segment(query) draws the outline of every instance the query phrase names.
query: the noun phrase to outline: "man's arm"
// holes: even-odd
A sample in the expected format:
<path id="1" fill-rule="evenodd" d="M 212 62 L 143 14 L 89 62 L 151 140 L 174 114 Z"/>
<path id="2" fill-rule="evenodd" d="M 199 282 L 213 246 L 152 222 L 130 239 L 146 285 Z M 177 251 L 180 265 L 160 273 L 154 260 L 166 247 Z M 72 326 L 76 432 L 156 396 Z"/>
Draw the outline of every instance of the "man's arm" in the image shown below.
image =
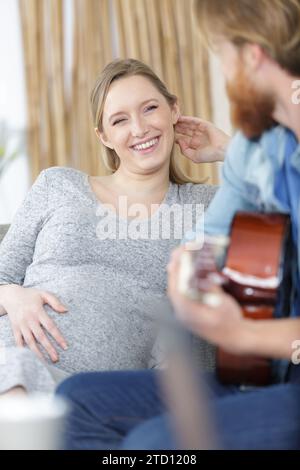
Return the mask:
<path id="1" fill-rule="evenodd" d="M 197 335 L 233 354 L 244 355 L 248 354 L 276 359 L 291 359 L 293 352 L 293 344 L 296 340 L 300 340 L 300 318 L 261 320 L 254 320 L 243 317 L 241 308 L 235 299 L 220 288 L 206 281 L 202 289 L 206 291 L 202 304 L 189 299 L 178 292 L 178 279 L 179 261 L 183 247 L 173 253 L 168 268 L 169 278 L 168 293 L 171 300 L 177 317 L 187 328 Z"/>
<path id="2" fill-rule="evenodd" d="M 244 333 L 245 342 L 243 347 L 242 345 L 243 353 L 254 354 L 263 357 L 267 357 L 277 359 L 286 359 L 290 360 L 298 342 L 300 342 L 300 318 L 285 318 L 283 319 L 276 319 L 255 321 L 253 320 L 248 321 Z"/>

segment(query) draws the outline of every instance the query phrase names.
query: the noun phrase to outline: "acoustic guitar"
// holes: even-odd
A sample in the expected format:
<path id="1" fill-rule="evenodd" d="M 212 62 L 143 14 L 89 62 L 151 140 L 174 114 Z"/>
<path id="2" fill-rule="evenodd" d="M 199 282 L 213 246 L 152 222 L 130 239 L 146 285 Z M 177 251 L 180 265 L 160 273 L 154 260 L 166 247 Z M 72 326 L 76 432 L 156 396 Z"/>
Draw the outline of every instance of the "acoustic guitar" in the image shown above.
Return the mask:
<path id="1" fill-rule="evenodd" d="M 269 214 L 237 212 L 232 223 L 229 237 L 219 237 L 207 238 L 201 250 L 188 250 L 184 252 L 179 275 L 180 291 L 189 297 L 201 301 L 203 293 L 196 287 L 199 280 L 210 274 L 210 279 L 215 276 L 223 286 L 224 290 L 233 296 L 240 303 L 244 316 L 255 320 L 268 319 L 289 315 L 292 289 L 292 249 L 291 226 L 289 216 L 277 213 Z M 272 380 L 271 361 L 265 358 L 250 356 L 241 356 L 230 354 L 218 348 L 216 358 L 216 365 L 218 378 L 224 383 L 252 385 L 268 385 Z"/>

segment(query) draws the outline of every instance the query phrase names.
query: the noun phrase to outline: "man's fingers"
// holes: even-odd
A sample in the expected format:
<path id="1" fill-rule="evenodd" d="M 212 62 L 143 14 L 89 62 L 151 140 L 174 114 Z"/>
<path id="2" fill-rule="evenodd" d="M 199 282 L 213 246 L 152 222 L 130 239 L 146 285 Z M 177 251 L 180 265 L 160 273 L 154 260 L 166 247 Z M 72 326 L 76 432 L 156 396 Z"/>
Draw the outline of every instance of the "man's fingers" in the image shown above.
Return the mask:
<path id="1" fill-rule="evenodd" d="M 174 297 L 175 298 L 178 293 L 178 281 L 177 283 L 178 276 L 177 261 L 170 261 L 170 262 L 167 267 L 168 273 L 168 296 L 172 298 Z"/>
<path id="2" fill-rule="evenodd" d="M 170 262 L 174 262 L 179 261 L 180 258 L 182 253 L 185 251 L 185 246 L 183 245 L 181 246 L 179 246 L 172 251 L 170 257 Z"/>
<path id="3" fill-rule="evenodd" d="M 222 305 L 222 299 L 221 295 L 215 292 L 209 291 L 211 292 L 208 292 L 203 295 L 202 302 L 206 305 L 213 308 L 216 308 Z"/>

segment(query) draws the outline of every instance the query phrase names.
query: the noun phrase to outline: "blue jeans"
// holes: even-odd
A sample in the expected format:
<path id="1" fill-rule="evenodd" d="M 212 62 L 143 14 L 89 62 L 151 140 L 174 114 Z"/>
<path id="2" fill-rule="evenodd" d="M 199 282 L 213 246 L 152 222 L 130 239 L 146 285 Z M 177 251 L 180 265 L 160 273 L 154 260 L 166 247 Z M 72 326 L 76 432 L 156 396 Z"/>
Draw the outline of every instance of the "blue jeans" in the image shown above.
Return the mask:
<path id="1" fill-rule="evenodd" d="M 180 448 L 175 441 L 166 408 L 161 398 L 161 391 L 157 373 L 150 370 L 128 371 L 85 373 L 73 376 L 62 383 L 58 388 L 57 393 L 64 396 L 71 402 L 72 410 L 67 423 L 66 449 L 126 449 L 163 450 Z M 210 405 L 216 427 L 221 448 L 230 449 L 300 449 L 300 380 L 242 392 L 238 387 L 220 385 L 213 374 L 209 374 L 204 377 L 210 394 Z"/>

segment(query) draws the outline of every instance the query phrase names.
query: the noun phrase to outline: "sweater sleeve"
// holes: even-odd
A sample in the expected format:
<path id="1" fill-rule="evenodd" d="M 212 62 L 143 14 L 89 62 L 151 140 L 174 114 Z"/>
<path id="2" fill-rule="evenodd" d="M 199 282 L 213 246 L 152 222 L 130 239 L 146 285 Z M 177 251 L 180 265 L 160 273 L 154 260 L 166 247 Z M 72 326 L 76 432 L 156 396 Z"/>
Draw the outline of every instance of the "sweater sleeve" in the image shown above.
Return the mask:
<path id="1" fill-rule="evenodd" d="M 33 257 L 37 236 L 43 225 L 47 212 L 48 201 L 46 172 L 44 169 L 40 174 L 34 183 L 17 212 L 8 231 L 0 245 L 0 285 L 11 284 L 17 284 L 22 285 L 23 283 L 27 267 L 31 264 Z"/>

